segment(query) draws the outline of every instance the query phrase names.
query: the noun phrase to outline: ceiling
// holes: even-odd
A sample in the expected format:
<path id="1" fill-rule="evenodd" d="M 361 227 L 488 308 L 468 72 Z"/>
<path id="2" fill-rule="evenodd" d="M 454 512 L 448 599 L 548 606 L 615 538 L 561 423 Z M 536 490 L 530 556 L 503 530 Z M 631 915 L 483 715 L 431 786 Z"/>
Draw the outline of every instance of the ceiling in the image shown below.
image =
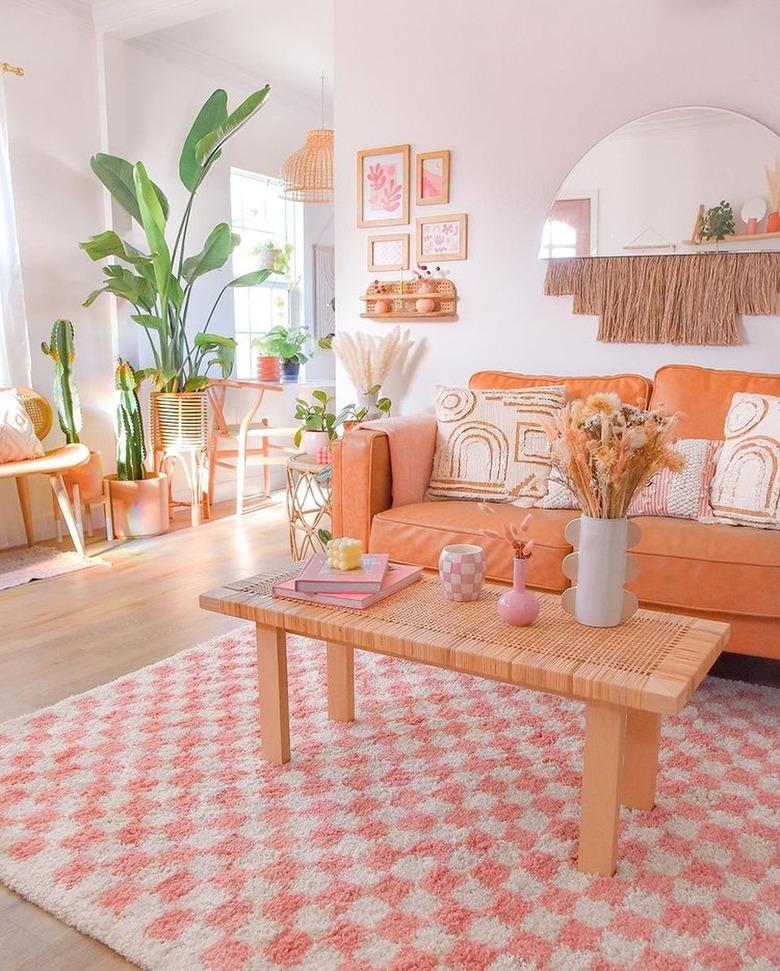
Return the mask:
<path id="1" fill-rule="evenodd" d="M 278 92 L 320 101 L 320 73 L 326 74 L 326 98 L 329 105 L 333 79 L 334 41 L 334 0 L 284 0 L 280 3 L 269 0 L 243 0 L 228 5 L 223 10 L 144 35 L 153 43 L 171 45 L 213 61 L 220 61 L 261 83 L 270 82 Z"/>

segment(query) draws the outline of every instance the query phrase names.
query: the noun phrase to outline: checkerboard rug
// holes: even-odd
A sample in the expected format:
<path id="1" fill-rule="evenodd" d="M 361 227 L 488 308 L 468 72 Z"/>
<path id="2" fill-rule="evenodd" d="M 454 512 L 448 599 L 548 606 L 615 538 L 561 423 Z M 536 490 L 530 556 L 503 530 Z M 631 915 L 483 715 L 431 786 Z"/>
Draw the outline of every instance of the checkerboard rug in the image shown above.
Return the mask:
<path id="1" fill-rule="evenodd" d="M 619 870 L 613 879 L 586 877 L 575 869 L 582 734 L 581 707 L 565 700 L 365 653 L 356 656 L 358 721 L 343 726 L 326 720 L 323 645 L 297 638 L 289 644 L 292 763 L 271 767 L 260 760 L 253 629 L 245 627 L 117 681 L 0 727 L 0 878 L 20 894 L 148 969 L 229 971 L 241 969 L 519 969 L 768 969 L 777 967 L 780 896 L 779 691 L 709 679 L 682 714 L 665 722 L 658 806 L 651 812 L 622 811 Z"/>

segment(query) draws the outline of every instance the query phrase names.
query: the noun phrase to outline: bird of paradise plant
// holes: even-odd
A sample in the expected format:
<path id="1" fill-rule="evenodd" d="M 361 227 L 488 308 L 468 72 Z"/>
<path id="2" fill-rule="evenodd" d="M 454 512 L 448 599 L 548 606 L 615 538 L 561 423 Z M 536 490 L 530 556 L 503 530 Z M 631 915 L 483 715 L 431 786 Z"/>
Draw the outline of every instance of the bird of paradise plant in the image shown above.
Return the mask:
<path id="1" fill-rule="evenodd" d="M 152 377 L 157 390 L 171 392 L 200 390 L 207 385 L 211 368 L 219 368 L 222 377 L 229 377 L 233 370 L 236 340 L 208 331 L 218 305 L 227 288 L 255 286 L 267 279 L 272 270 L 256 270 L 230 280 L 219 292 L 201 331 L 191 337 L 187 324 L 193 288 L 199 278 L 224 266 L 240 240 L 223 221 L 210 232 L 199 252 L 185 257 L 188 230 L 196 193 L 229 141 L 259 110 L 269 97 L 270 85 L 265 85 L 228 113 L 226 92 L 218 88 L 206 101 L 194 121 L 181 151 L 178 175 L 190 195 L 170 245 L 167 235 L 169 206 L 164 192 L 151 180 L 142 161 L 134 164 L 114 155 L 96 154 L 90 161 L 92 170 L 114 198 L 145 232 L 149 253 L 143 252 L 119 237 L 113 230 L 107 230 L 80 244 L 93 261 L 111 261 L 103 266 L 104 284 L 90 293 L 83 306 L 90 306 L 101 293 L 110 293 L 132 304 L 131 319 L 146 332 L 155 366 L 136 372 L 136 378 Z"/>

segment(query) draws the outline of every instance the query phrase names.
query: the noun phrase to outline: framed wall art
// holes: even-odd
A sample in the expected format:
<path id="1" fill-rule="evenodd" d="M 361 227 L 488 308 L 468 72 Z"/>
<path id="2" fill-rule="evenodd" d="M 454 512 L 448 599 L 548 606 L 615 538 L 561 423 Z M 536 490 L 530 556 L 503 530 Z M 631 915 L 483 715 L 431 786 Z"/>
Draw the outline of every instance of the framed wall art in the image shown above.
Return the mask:
<path id="1" fill-rule="evenodd" d="M 406 234 L 374 236 L 368 238 L 367 270 L 371 272 L 407 270 L 409 267 L 410 234 Z"/>
<path id="2" fill-rule="evenodd" d="M 357 156 L 357 226 L 362 228 L 402 225 L 409 223 L 409 209 L 410 145 L 398 145 L 381 148 L 358 151 Z"/>
<path id="3" fill-rule="evenodd" d="M 445 150 L 422 153 L 417 153 L 416 158 L 416 204 L 422 205 L 445 204 L 449 202 L 450 184 L 450 150 Z"/>
<path id="4" fill-rule="evenodd" d="M 444 215 L 417 218 L 416 251 L 417 262 L 439 262 L 449 260 L 466 260 L 468 236 L 467 213 Z"/>

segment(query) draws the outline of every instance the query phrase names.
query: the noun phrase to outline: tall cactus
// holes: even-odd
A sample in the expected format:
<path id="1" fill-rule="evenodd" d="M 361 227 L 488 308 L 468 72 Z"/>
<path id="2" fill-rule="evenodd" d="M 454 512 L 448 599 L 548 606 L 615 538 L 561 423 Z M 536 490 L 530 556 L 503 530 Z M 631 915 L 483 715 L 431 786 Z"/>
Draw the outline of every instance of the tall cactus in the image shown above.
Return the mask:
<path id="1" fill-rule="evenodd" d="M 137 393 L 137 381 L 135 373 L 131 365 L 119 357 L 115 374 L 115 386 L 120 393 L 117 411 L 117 476 L 118 480 L 133 481 L 143 479 L 145 475 L 144 459 L 145 455 L 144 435 L 140 404 Z"/>
<path id="2" fill-rule="evenodd" d="M 73 379 L 72 367 L 75 355 L 73 339 L 74 333 L 72 324 L 69 320 L 59 319 L 54 321 L 51 333 L 50 344 L 42 343 L 41 348 L 43 353 L 51 357 L 55 366 L 54 397 L 60 426 L 68 444 L 75 444 L 80 442 L 78 433 L 82 426 L 79 394 Z"/>

